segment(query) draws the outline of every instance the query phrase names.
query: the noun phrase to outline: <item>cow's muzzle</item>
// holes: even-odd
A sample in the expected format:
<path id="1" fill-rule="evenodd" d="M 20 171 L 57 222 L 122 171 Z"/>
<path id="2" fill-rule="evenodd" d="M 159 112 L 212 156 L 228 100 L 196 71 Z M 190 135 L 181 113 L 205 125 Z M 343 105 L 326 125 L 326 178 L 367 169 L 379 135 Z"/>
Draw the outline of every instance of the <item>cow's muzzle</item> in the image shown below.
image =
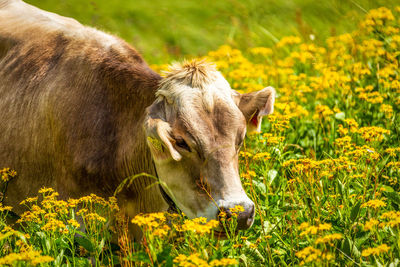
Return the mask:
<path id="1" fill-rule="evenodd" d="M 255 212 L 254 207 L 254 203 L 250 200 L 240 202 L 233 202 L 219 201 L 219 205 L 218 218 L 222 224 L 229 220 L 237 220 L 237 226 L 236 230 L 244 230 L 249 229 L 252 225 L 254 221 L 254 216 Z"/>

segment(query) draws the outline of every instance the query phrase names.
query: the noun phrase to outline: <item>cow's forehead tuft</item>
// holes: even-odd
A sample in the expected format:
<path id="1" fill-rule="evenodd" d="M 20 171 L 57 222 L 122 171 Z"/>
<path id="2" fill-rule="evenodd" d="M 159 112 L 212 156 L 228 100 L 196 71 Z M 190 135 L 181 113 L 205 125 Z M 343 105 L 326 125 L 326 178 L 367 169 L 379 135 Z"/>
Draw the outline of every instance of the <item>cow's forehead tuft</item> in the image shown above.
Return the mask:
<path id="1" fill-rule="evenodd" d="M 192 87 L 199 88 L 203 88 L 217 79 L 217 71 L 215 65 L 203 60 L 194 59 L 189 61 L 185 61 L 181 63 L 175 63 L 170 66 L 168 71 L 165 72 L 165 77 L 162 82 L 161 87 L 167 87 L 171 83 L 178 82 L 186 85 Z"/>
<path id="2" fill-rule="evenodd" d="M 156 96 L 166 99 L 169 103 L 173 103 L 180 108 L 186 104 L 192 105 L 193 101 L 189 99 L 197 99 L 196 102 L 202 102 L 206 110 L 211 111 L 213 107 L 215 98 L 221 98 L 228 102 L 232 102 L 232 91 L 227 81 L 223 77 L 221 73 L 217 71 L 215 65 L 204 60 L 192 60 L 190 61 L 185 61 L 182 63 L 176 63 L 171 66 L 168 72 L 165 73 L 165 77 L 161 81 L 160 86 L 156 93 Z"/>

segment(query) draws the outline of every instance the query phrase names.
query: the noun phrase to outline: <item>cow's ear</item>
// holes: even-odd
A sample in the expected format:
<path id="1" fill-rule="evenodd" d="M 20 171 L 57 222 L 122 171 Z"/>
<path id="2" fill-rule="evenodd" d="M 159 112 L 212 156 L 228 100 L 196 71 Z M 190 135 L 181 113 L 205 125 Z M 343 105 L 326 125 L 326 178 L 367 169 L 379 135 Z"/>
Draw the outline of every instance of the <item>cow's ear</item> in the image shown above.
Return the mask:
<path id="1" fill-rule="evenodd" d="M 181 154 L 174 148 L 173 143 L 174 141 L 171 134 L 172 130 L 170 125 L 166 119 L 165 104 L 163 100 L 161 101 L 157 101 L 147 108 L 147 115 L 144 124 L 147 137 L 147 142 L 149 146 L 155 160 L 164 160 L 169 158 L 169 154 L 174 160 L 178 161 L 182 158 Z"/>
<path id="2" fill-rule="evenodd" d="M 269 114 L 273 112 L 276 93 L 274 87 L 267 87 L 259 91 L 249 93 L 241 94 L 234 96 L 235 101 L 245 117 L 247 122 L 247 132 L 261 131 L 261 125 L 262 117 Z"/>

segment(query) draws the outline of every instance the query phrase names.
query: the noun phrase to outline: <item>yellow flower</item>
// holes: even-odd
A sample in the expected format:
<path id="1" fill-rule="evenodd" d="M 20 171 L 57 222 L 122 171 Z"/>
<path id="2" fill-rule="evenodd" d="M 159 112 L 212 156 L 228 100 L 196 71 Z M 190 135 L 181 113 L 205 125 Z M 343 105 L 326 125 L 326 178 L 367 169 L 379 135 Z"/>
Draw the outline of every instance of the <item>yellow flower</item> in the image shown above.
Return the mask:
<path id="1" fill-rule="evenodd" d="M 375 200 L 370 200 L 367 202 L 362 204 L 361 207 L 370 207 L 374 209 L 376 209 L 382 207 L 386 207 L 386 203 L 384 201 L 377 199 L 373 199 Z"/>
<path id="2" fill-rule="evenodd" d="M 62 231 L 67 228 L 66 227 L 65 224 L 61 221 L 57 219 L 53 218 L 50 218 L 47 223 L 43 226 L 41 228 L 42 230 L 50 232 Z"/>
<path id="3" fill-rule="evenodd" d="M 103 217 L 96 213 L 88 213 L 83 216 L 84 218 L 85 219 L 89 221 L 99 223 L 99 222 L 103 222 L 103 223 L 107 221 L 106 218 Z"/>
<path id="4" fill-rule="evenodd" d="M 173 262 L 177 264 L 177 266 L 188 267 L 206 267 L 210 266 L 205 260 L 201 259 L 199 254 L 197 253 L 187 256 L 183 254 L 179 254 L 178 256 L 174 258 Z"/>
<path id="5" fill-rule="evenodd" d="M 233 216 L 239 216 L 237 215 L 241 212 L 244 212 L 244 207 L 240 205 L 237 205 L 233 208 L 228 209 L 230 210 L 230 211 Z"/>
<path id="6" fill-rule="evenodd" d="M 301 265 L 311 262 L 319 262 L 323 260 L 328 261 L 332 260 L 333 258 L 333 256 L 332 255 L 328 253 L 324 253 L 320 250 L 310 246 L 305 248 L 304 249 L 295 253 L 296 257 L 297 257 L 303 260 L 302 261 L 300 264 Z"/>
<path id="7" fill-rule="evenodd" d="M 390 130 L 385 129 L 380 127 L 374 126 L 370 126 L 372 127 L 362 127 L 358 129 L 357 133 L 361 134 L 361 137 L 367 142 L 372 142 L 377 141 L 379 142 L 383 140 L 384 136 L 384 134 L 390 134 Z"/>
<path id="8" fill-rule="evenodd" d="M 11 253 L 1 258 L 0 259 L 0 265 L 14 265 L 18 262 L 27 262 L 33 265 L 50 262 L 54 260 L 55 259 L 49 256 L 42 256 L 40 251 L 36 251 L 31 248 L 30 248 L 26 251 L 25 251 L 18 253 Z"/>
<path id="9" fill-rule="evenodd" d="M 80 225 L 77 221 L 73 219 L 69 219 L 68 221 L 68 225 L 69 224 L 75 228 L 79 228 L 80 226 Z"/>
<path id="10" fill-rule="evenodd" d="M 42 188 L 37 192 L 40 194 L 50 193 L 54 192 L 54 189 L 50 188 L 42 187 L 44 188 Z"/>
<path id="11" fill-rule="evenodd" d="M 262 153 L 258 153 L 254 155 L 253 159 L 256 160 L 260 159 L 261 160 L 266 160 L 270 159 L 271 155 L 270 157 L 270 153 L 266 152 L 260 152 Z"/>
<path id="12" fill-rule="evenodd" d="M 322 237 L 316 239 L 315 244 L 326 243 L 330 243 L 331 241 L 338 240 L 342 239 L 344 237 L 341 234 L 337 233 L 333 234 L 329 234 Z"/>
<path id="13" fill-rule="evenodd" d="M 20 205 L 23 205 L 27 203 L 36 202 L 38 198 L 39 197 L 31 197 L 33 198 L 28 198 L 24 200 L 21 202 L 20 201 Z"/>
<path id="14" fill-rule="evenodd" d="M 250 53 L 254 55 L 267 56 L 271 55 L 273 53 L 272 50 L 272 49 L 264 47 L 255 47 L 250 49 Z"/>
<path id="15" fill-rule="evenodd" d="M 210 266 L 225 266 L 234 265 L 238 264 L 237 260 L 233 259 L 225 258 L 223 258 L 219 260 L 214 260 L 210 262 Z"/>
<path id="16" fill-rule="evenodd" d="M 393 228 L 396 227 L 400 226 L 400 211 L 388 211 L 390 212 L 386 212 L 381 215 L 381 219 L 386 220 L 387 220 L 386 224 L 385 225 Z"/>
<path id="17" fill-rule="evenodd" d="M 207 219 L 203 217 L 199 217 L 191 220 L 185 220 L 183 224 L 179 230 L 183 231 L 187 231 L 194 232 L 198 234 L 204 234 L 209 233 L 215 228 L 219 225 L 219 222 L 215 220 L 211 220 L 207 223 Z"/>
<path id="18" fill-rule="evenodd" d="M 289 45 L 292 45 L 301 43 L 301 41 L 300 37 L 294 36 L 288 36 L 284 37 L 275 45 L 279 48 Z"/>
<path id="19" fill-rule="evenodd" d="M 156 236 L 162 238 L 167 235 L 170 229 L 171 228 L 167 225 L 162 225 L 164 226 L 155 229 L 152 233 L 153 236 Z"/>
<path id="20" fill-rule="evenodd" d="M 315 109 L 316 109 L 316 114 L 312 117 L 315 119 L 321 119 L 325 118 L 325 119 L 329 120 L 329 116 L 333 115 L 334 113 L 328 106 L 324 105 L 317 105 Z"/>
<path id="21" fill-rule="evenodd" d="M 361 255 L 364 257 L 369 257 L 371 255 L 377 255 L 388 252 L 390 249 L 390 247 L 385 244 L 383 244 L 373 248 L 368 248 L 363 250 Z"/>
<path id="22" fill-rule="evenodd" d="M 391 118 L 393 114 L 393 107 L 391 105 L 383 104 L 382 104 L 380 108 L 380 112 L 383 112 L 387 118 Z"/>
<path id="23" fill-rule="evenodd" d="M 369 231 L 373 229 L 374 227 L 375 226 L 379 224 L 379 221 L 373 218 L 372 218 L 364 224 L 364 231 Z"/>
<path id="24" fill-rule="evenodd" d="M 314 226 L 310 225 L 307 223 L 302 223 L 299 228 L 300 230 L 304 230 L 300 233 L 300 236 L 309 235 L 314 235 L 318 233 L 319 232 L 330 230 L 332 228 L 331 224 L 327 223 Z"/>

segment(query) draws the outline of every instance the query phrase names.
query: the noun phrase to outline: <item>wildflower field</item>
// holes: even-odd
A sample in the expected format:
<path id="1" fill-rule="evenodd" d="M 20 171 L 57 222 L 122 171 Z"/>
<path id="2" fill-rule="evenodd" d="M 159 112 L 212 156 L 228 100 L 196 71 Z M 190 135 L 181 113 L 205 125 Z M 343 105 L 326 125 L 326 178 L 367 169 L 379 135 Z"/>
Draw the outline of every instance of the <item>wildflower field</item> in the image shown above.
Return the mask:
<path id="1" fill-rule="evenodd" d="M 0 264 L 22 266 L 28 265 L 59 266 L 121 265 L 126 266 L 321 266 L 398 266 L 400 262 L 400 122 L 399 114 L 400 98 L 400 6 L 392 10 L 382 7 L 368 12 L 355 31 L 326 39 L 325 45 L 319 45 L 296 36 L 285 37 L 271 47 L 253 47 L 244 52 L 225 45 L 206 55 L 207 60 L 214 62 L 233 88 L 241 92 L 249 92 L 261 89 L 268 85 L 275 87 L 278 95 L 275 105 L 275 112 L 264 119 L 262 131 L 248 136 L 240 153 L 240 170 L 243 186 L 256 207 L 256 219 L 251 229 L 236 234 L 234 217 L 243 209 L 239 205 L 231 210 L 233 218 L 222 218 L 220 222 L 200 218 L 189 220 L 181 214 L 156 213 L 140 215 L 130 219 L 119 216 L 115 225 L 109 222 L 118 211 L 115 198 L 103 199 L 94 195 L 65 201 L 57 199 L 57 192 L 45 187 L 34 196 L 21 202 L 29 209 L 13 224 L 7 223 L 13 208 L 1 206 Z M 144 234 L 142 244 L 134 243 L 126 232 L 128 219 L 140 226 Z M 0 171 L 3 182 L 0 188 L 4 197 L 8 180 L 18 178 L 18 174 L 8 166 Z M 213 229 L 221 223 L 228 235 L 223 239 Z M 158 65 L 153 68 L 160 71 L 167 67 Z M 86 231 L 81 231 L 81 224 L 85 225 Z"/>

